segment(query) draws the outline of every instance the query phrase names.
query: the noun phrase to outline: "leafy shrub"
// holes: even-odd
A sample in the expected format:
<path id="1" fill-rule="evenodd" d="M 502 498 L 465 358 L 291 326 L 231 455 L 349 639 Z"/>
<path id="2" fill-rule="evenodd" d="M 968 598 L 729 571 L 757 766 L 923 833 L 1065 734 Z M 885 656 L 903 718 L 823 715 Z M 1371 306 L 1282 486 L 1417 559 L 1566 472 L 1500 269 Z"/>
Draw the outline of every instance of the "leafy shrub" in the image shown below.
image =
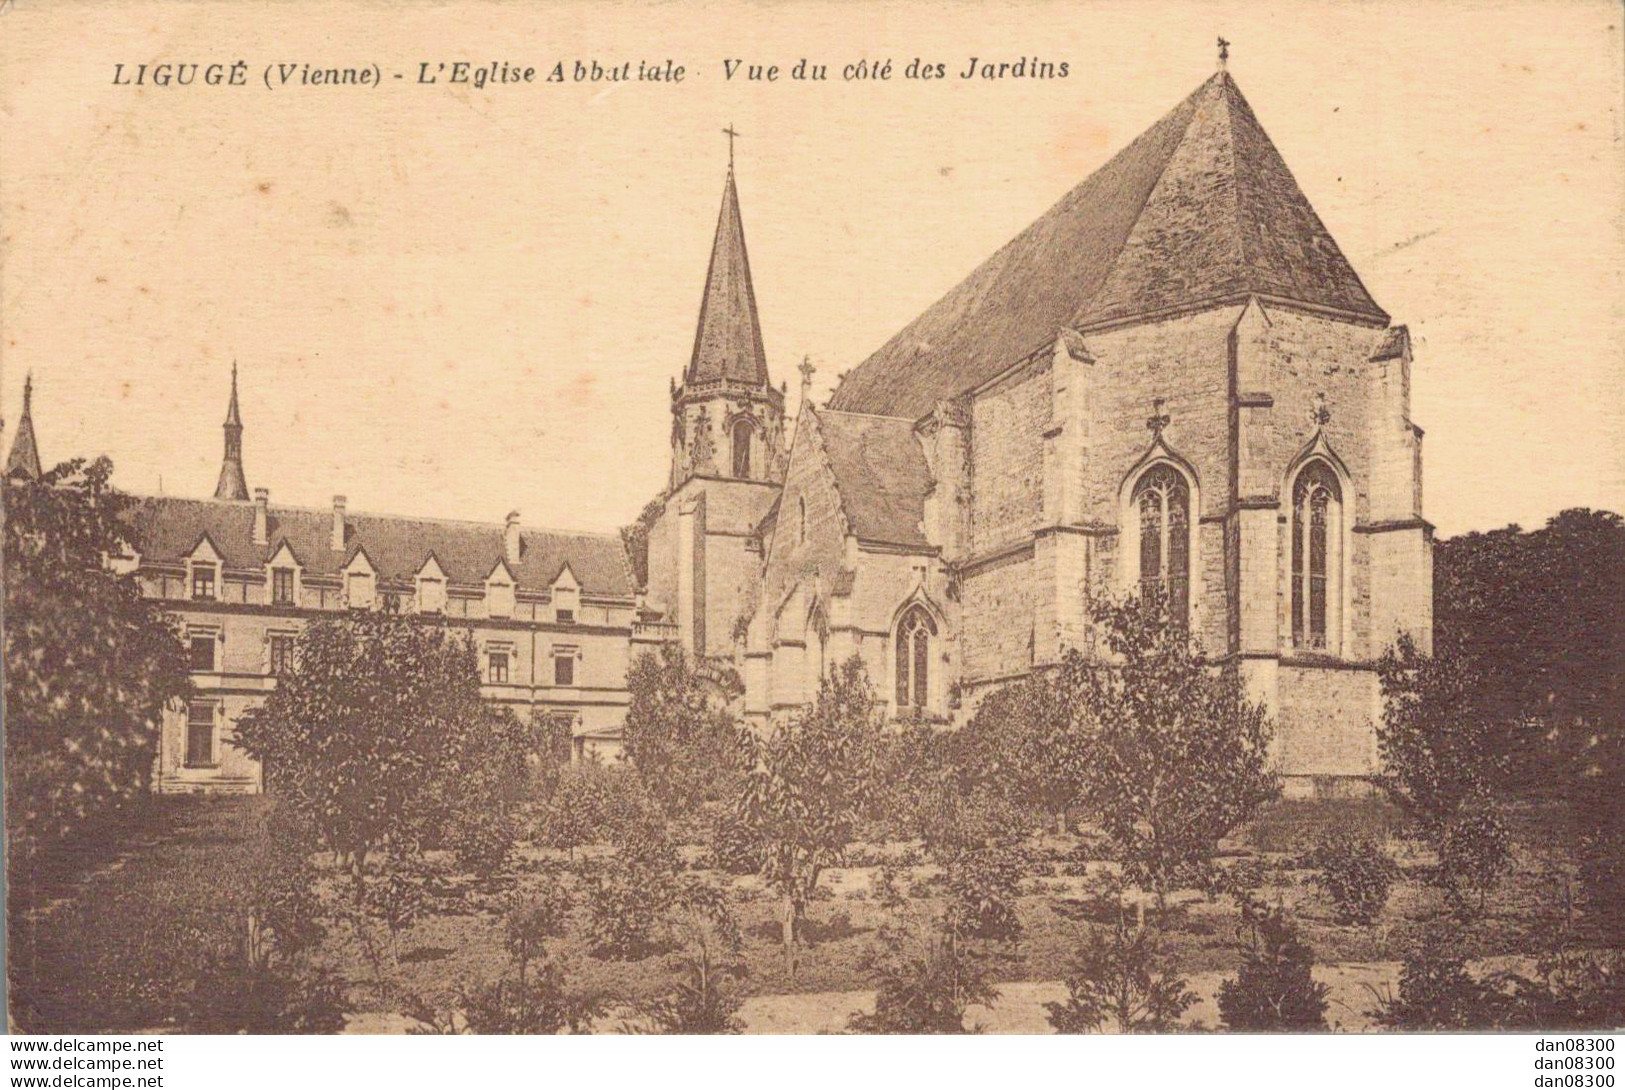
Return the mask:
<path id="1" fill-rule="evenodd" d="M 1326 892 L 1332 901 L 1337 921 L 1344 924 L 1369 924 L 1378 918 L 1387 902 L 1391 887 L 1399 876 L 1398 867 L 1373 839 L 1335 836 L 1321 838 L 1306 861 L 1317 870 L 1311 881 Z"/>
<path id="2" fill-rule="evenodd" d="M 994 848 L 963 853 L 948 866 L 949 908 L 949 924 L 963 936 L 995 941 L 1016 942 L 1022 937 L 1022 927 L 1015 909 L 1022 872 L 1019 856 L 1010 850 Z"/>
<path id="3" fill-rule="evenodd" d="M 1534 979 L 1508 972 L 1491 979 L 1496 985 L 1507 990 L 1510 1013 L 1505 1028 L 1541 1031 L 1617 1030 L 1625 1019 L 1625 952 L 1617 951 L 1589 951 L 1561 950 L 1540 958 Z"/>
<path id="4" fill-rule="evenodd" d="M 1313 950 L 1299 939 L 1296 927 L 1281 905 L 1269 909 L 1252 902 L 1243 902 L 1243 928 L 1247 941 L 1236 979 L 1222 981 L 1217 1001 L 1224 1027 L 1233 1030 L 1278 1032 L 1324 1029 L 1329 986 L 1312 981 Z"/>
<path id="5" fill-rule="evenodd" d="M 592 1019 L 602 1011 L 602 1003 L 571 994 L 566 988 L 562 972 L 556 965 L 547 964 L 518 979 L 502 978 L 486 984 L 459 987 L 451 1004 L 436 1004 L 414 997 L 407 1000 L 405 1011 L 418 1025 L 408 1031 L 415 1034 L 524 1034 L 591 1033 Z"/>
<path id="6" fill-rule="evenodd" d="M 379 882 L 368 884 L 366 899 L 369 913 L 384 922 L 390 933 L 392 950 L 398 961 L 400 934 L 414 924 L 427 909 L 428 899 L 423 882 L 415 876 L 396 870 Z"/>
<path id="7" fill-rule="evenodd" d="M 572 902 L 568 893 L 553 876 L 549 875 L 537 885 L 511 900 L 504 918 L 505 948 L 519 966 L 521 977 L 530 962 L 539 959 L 544 953 L 547 939 L 564 935 Z"/>
<path id="8" fill-rule="evenodd" d="M 291 962 L 242 955 L 242 951 L 214 951 L 206 958 L 183 1001 L 186 1032 L 216 1034 L 291 1034 L 336 1033 L 343 1029 L 348 1008 L 342 983 L 325 970 L 297 970 Z"/>
<path id="9" fill-rule="evenodd" d="M 1445 935 L 1432 935 L 1404 955 L 1402 963 L 1397 996 L 1372 992 L 1378 1004 L 1369 1014 L 1378 1025 L 1411 1030 L 1454 1030 L 1486 1028 L 1494 1024 L 1497 995 L 1495 989 L 1473 977 L 1466 969 L 1465 958 L 1457 951 L 1453 938 Z"/>
<path id="10" fill-rule="evenodd" d="M 966 1027 L 964 1018 L 972 1004 L 991 1005 L 999 994 L 989 981 L 982 961 L 941 920 L 926 924 L 895 921 L 881 929 L 878 945 L 867 954 L 864 965 L 877 981 L 874 1012 L 854 1012 L 848 1019 L 849 1032 L 868 1034 L 959 1034 L 980 1032 L 980 1026 Z"/>
<path id="11" fill-rule="evenodd" d="M 1157 1033 L 1177 1029 L 1179 1017 L 1198 1000 L 1174 969 L 1170 959 L 1162 954 L 1156 934 L 1148 928 L 1132 928 L 1121 910 L 1112 926 L 1089 928 L 1087 941 L 1077 952 L 1066 973 L 1068 1001 L 1046 1003 L 1050 1023 L 1059 1033 L 1084 1033 L 1097 1031 L 1110 1022 L 1121 1033 Z"/>
<path id="12" fill-rule="evenodd" d="M 902 907 L 906 903 L 907 895 L 901 886 L 902 874 L 899 868 L 892 866 L 880 866 L 871 877 L 871 893 L 883 909 L 892 910 Z"/>
<path id="13" fill-rule="evenodd" d="M 584 877 L 588 918 L 587 932 L 592 951 L 596 957 L 620 960 L 636 959 L 658 951 L 666 941 L 665 918 L 675 901 L 677 890 L 673 866 L 662 866 L 651 858 L 631 855 L 593 867 Z"/>

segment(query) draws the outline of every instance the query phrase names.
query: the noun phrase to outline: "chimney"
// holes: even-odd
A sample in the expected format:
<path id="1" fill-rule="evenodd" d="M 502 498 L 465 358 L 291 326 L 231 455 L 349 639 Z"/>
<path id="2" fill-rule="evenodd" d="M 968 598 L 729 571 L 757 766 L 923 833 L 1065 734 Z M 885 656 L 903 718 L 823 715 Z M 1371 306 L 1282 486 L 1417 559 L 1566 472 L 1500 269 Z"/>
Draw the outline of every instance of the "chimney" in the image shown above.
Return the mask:
<path id="1" fill-rule="evenodd" d="M 520 512 L 515 510 L 509 512 L 505 519 L 504 538 L 504 554 L 509 567 L 516 569 L 519 563 L 521 542 L 520 531 Z"/>
<path id="2" fill-rule="evenodd" d="M 254 489 L 255 504 L 253 528 L 253 540 L 256 545 L 268 545 L 268 515 L 269 489 L 261 486 Z"/>
<path id="3" fill-rule="evenodd" d="M 334 495 L 333 500 L 333 509 L 331 543 L 332 551 L 343 552 L 345 548 L 345 515 L 347 501 L 345 495 Z"/>

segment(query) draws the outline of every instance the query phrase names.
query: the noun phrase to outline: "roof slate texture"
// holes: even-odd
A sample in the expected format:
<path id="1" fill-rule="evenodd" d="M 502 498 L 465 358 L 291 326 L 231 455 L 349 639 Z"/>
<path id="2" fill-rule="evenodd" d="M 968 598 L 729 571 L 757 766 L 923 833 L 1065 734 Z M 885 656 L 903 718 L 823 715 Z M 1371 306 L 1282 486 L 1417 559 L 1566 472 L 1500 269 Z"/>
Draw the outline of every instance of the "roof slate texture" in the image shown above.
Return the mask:
<path id="1" fill-rule="evenodd" d="M 836 410 L 918 418 L 940 400 L 978 386 L 1052 341 L 1065 328 L 1087 328 L 1255 293 L 1333 309 L 1384 325 L 1389 317 L 1374 302 L 1314 211 L 1228 73 L 1219 72 L 1110 160 L 845 377 L 829 403 Z"/>
<path id="2" fill-rule="evenodd" d="M 817 413 L 826 454 L 850 529 L 862 540 L 910 547 L 930 548 L 923 526 L 925 496 L 932 483 L 931 473 L 911 420 L 826 410 Z"/>
<path id="3" fill-rule="evenodd" d="M 178 562 L 186 558 L 206 534 L 229 567 L 249 568 L 262 566 L 286 543 L 307 574 L 334 575 L 362 551 L 384 580 L 411 580 L 432 554 L 451 582 L 482 584 L 503 556 L 504 525 L 347 512 L 344 551 L 331 548 L 332 510 L 277 506 L 268 507 L 268 545 L 253 544 L 254 504 L 166 497 L 140 497 L 130 511 L 134 538 L 143 560 Z M 521 556 L 515 574 L 519 587 L 537 590 L 549 588 L 567 563 L 585 594 L 631 598 L 636 591 L 620 535 L 521 529 Z"/>
<path id="4" fill-rule="evenodd" d="M 730 167 L 726 182 L 702 301 L 691 362 L 685 374 L 685 384 L 728 378 L 767 387 L 769 379 L 733 172 Z"/>

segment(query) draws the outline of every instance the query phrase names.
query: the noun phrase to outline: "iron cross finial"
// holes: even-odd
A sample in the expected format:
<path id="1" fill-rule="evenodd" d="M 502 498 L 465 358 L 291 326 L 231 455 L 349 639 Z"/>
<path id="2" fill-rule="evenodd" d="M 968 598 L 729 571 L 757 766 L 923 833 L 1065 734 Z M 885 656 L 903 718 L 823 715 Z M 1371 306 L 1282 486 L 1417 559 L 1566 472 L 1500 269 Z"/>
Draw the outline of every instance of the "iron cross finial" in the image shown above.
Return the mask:
<path id="1" fill-rule="evenodd" d="M 1219 69 L 1225 69 L 1228 58 L 1230 42 L 1221 36 L 1217 37 Z"/>
<path id="2" fill-rule="evenodd" d="M 734 144 L 735 138 L 741 134 L 731 124 L 721 131 L 728 137 L 729 143 L 729 166 L 731 171 L 734 164 Z"/>
<path id="3" fill-rule="evenodd" d="M 1162 430 L 1168 425 L 1170 418 L 1164 410 L 1164 400 L 1160 397 L 1153 400 L 1153 414 L 1146 420 L 1146 425 L 1153 433 L 1154 437 L 1160 438 Z"/>

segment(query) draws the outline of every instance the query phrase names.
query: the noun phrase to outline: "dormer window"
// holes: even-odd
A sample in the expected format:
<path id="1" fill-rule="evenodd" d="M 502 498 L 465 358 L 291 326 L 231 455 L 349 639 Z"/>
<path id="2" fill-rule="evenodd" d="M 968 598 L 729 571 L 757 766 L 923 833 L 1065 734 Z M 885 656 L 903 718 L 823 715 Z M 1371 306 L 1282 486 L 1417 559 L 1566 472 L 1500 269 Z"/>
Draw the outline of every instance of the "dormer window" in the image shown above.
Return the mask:
<path id="1" fill-rule="evenodd" d="M 346 582 L 347 602 L 350 608 L 371 608 L 374 602 L 373 576 L 367 572 L 353 571 L 348 573 Z"/>
<path id="2" fill-rule="evenodd" d="M 295 600 L 294 581 L 294 569 L 286 567 L 274 567 L 272 571 L 272 603 L 280 605 L 293 605 Z"/>
<path id="3" fill-rule="evenodd" d="M 515 590 L 511 575 L 504 564 L 499 564 L 489 577 L 486 586 L 487 615 L 496 618 L 512 617 L 515 609 Z"/>
<path id="4" fill-rule="evenodd" d="M 418 611 L 428 613 L 439 613 L 444 611 L 446 599 L 445 579 L 424 576 L 418 579 Z"/>
<path id="5" fill-rule="evenodd" d="M 580 587 L 571 571 L 567 565 L 555 580 L 551 589 L 551 597 L 555 624 L 576 624 L 579 615 L 580 599 Z"/>
<path id="6" fill-rule="evenodd" d="M 210 563 L 195 562 L 192 566 L 192 576 L 191 597 L 195 600 L 214 600 L 216 596 L 216 578 L 217 570 L 215 565 Z"/>

